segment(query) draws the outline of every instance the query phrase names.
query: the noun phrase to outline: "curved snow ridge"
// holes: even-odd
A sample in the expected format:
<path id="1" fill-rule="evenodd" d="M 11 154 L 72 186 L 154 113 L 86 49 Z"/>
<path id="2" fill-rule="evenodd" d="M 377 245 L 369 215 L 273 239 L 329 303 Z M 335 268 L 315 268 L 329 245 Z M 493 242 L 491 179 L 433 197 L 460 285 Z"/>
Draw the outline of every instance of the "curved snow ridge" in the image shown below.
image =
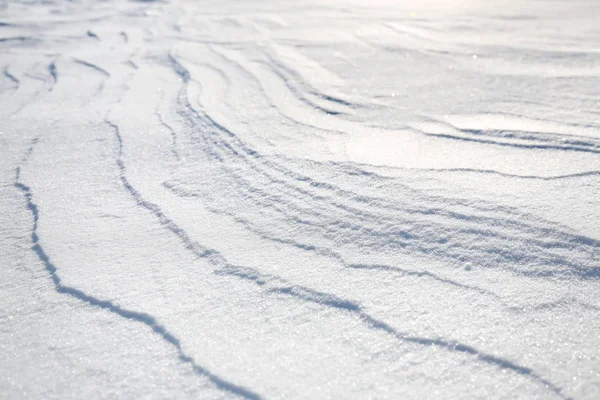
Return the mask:
<path id="1" fill-rule="evenodd" d="M 176 161 L 180 161 L 181 159 L 179 153 L 177 149 L 178 144 L 177 141 L 177 134 L 175 130 L 167 123 L 164 121 L 159 111 L 155 111 L 155 115 L 158 119 L 161 125 L 165 127 L 170 133 L 171 137 L 172 137 L 171 152 Z"/>
<path id="2" fill-rule="evenodd" d="M 158 397 L 307 397 L 436 397 L 538 397 L 594 399 L 600 386 L 594 363 L 598 358 L 600 247 L 599 209 L 600 135 L 594 78 L 600 64 L 599 33 L 594 24 L 599 5 L 588 2 L 537 2 L 495 11 L 472 2 L 448 5 L 439 0 L 418 5 L 336 0 L 324 4 L 226 1 L 218 6 L 174 0 L 89 3 L 38 0 L 0 5 L 6 15 L 0 22 L 0 114 L 4 117 L 0 132 L 0 185 L 11 199 L 1 211 L 26 218 L 9 219 L 0 243 L 0 264 L 41 271 L 57 294 L 125 322 L 169 351 L 140 360 L 180 364 L 198 384 L 187 385 L 185 373 L 163 386 L 142 377 L 132 385 Z M 110 397 L 120 384 L 99 374 L 92 342 L 80 343 L 81 353 L 55 347 L 45 331 L 24 331 L 27 306 L 0 294 L 0 309 L 8 303 L 7 328 L 0 329 L 0 340 L 16 357 L 0 364 L 0 372 L 20 394 L 34 388 L 65 396 L 60 367 L 90 378 L 81 389 Z M 88 365 L 43 364 L 30 354 L 50 351 Z M 34 290 L 36 282 L 7 271 L 5 286 Z M 152 300 L 152 305 L 124 302 L 130 296 Z M 121 351 L 104 359 L 122 367 Z M 130 354 L 144 352 L 146 341 L 135 342 Z M 122 278 L 99 290 L 114 271 Z M 69 259 L 70 239 L 82 246 Z M 165 371 L 161 366 L 140 363 L 141 369 Z M 54 332 L 76 332 L 77 327 L 63 326 Z M 22 224 L 26 236 L 10 232 Z"/>
<path id="3" fill-rule="evenodd" d="M 56 65 L 54 61 L 49 64 L 47 68 L 49 73 L 52 78 L 52 85 L 48 90 L 48 91 L 52 91 L 57 83 L 58 81 L 58 74 Z"/>
<path id="4" fill-rule="evenodd" d="M 262 97 L 261 101 L 266 102 L 272 107 L 277 109 L 278 113 L 287 119 L 301 126 L 308 126 L 326 131 L 330 134 L 355 132 L 365 127 L 342 117 L 343 110 L 336 111 L 329 106 L 324 107 L 306 98 L 287 76 L 267 62 L 253 62 L 245 57 L 242 53 L 223 46 L 209 46 L 210 50 L 227 64 L 230 68 L 234 67 L 241 76 L 247 78 L 256 85 Z M 249 84 L 248 79 L 241 79 L 245 86 Z M 347 107 L 346 115 L 349 115 L 350 108 Z"/>
<path id="5" fill-rule="evenodd" d="M 600 154 L 600 146 L 595 143 L 588 143 L 579 141 L 572 143 L 576 145 L 569 145 L 568 141 L 564 142 L 568 145 L 552 144 L 531 144 L 510 142 L 488 139 L 482 139 L 477 136 L 495 136 L 489 131 L 465 130 L 464 133 L 471 133 L 475 135 L 470 137 L 443 133 L 429 133 L 421 131 L 424 135 L 432 137 L 484 144 L 534 150 L 551 150 L 568 151 Z M 532 138 L 528 135 L 528 139 Z"/>
<path id="6" fill-rule="evenodd" d="M 444 120 L 431 117 L 426 117 L 424 122 L 408 124 L 410 128 L 426 136 L 501 146 L 537 150 L 554 150 L 595 153 L 600 153 L 600 142 L 597 137 L 597 133 L 593 130 L 586 135 L 582 135 L 582 128 L 574 129 L 574 134 L 549 131 L 545 129 L 535 130 L 533 125 L 528 128 L 518 129 L 514 127 L 503 128 L 499 127 L 473 127 L 478 124 L 472 123 L 467 127 L 463 127 Z"/>
<path id="7" fill-rule="evenodd" d="M 497 294 L 488 290 L 474 286 L 461 283 L 457 281 L 439 276 L 429 271 L 414 270 L 393 266 L 378 264 L 356 264 L 350 263 L 338 252 L 326 247 L 320 247 L 316 245 L 302 243 L 292 239 L 272 235 L 267 231 L 259 228 L 252 224 L 250 220 L 232 212 L 209 206 L 206 208 L 216 214 L 222 214 L 234 218 L 235 222 L 241 224 L 247 229 L 263 239 L 278 243 L 289 245 L 302 250 L 315 253 L 320 255 L 334 259 L 347 268 L 391 272 L 405 276 L 413 276 L 430 279 L 458 288 L 476 292 L 488 296 L 500 299 Z M 163 186 L 179 197 L 188 197 L 202 199 L 205 198 L 198 193 L 188 191 L 170 182 L 164 182 Z M 302 224 L 302 220 L 297 219 L 296 222 Z"/>
<path id="8" fill-rule="evenodd" d="M 550 181 L 563 180 L 600 176 L 600 170 L 590 170 L 571 174 L 544 176 L 540 175 L 524 175 L 508 173 L 490 169 L 470 168 L 417 168 L 390 166 L 382 166 L 365 163 L 346 161 L 330 161 L 322 163 L 326 166 L 333 169 L 342 174 L 353 176 L 368 176 L 375 180 L 379 180 L 389 182 L 398 180 L 399 176 L 404 176 L 408 173 L 415 174 L 421 174 L 425 177 L 431 178 L 431 175 L 442 175 L 446 173 L 456 175 L 463 173 L 467 173 L 487 175 L 496 175 L 500 177 L 528 180 Z M 281 155 L 276 155 L 276 158 L 280 158 L 283 162 L 293 162 L 291 158 Z"/>
<path id="9" fill-rule="evenodd" d="M 107 77 L 110 77 L 110 73 L 108 72 L 104 69 L 100 67 L 99 66 L 84 60 L 78 59 L 74 59 L 75 62 L 79 64 L 90 68 L 98 72 Z"/>
<path id="10" fill-rule="evenodd" d="M 302 301 L 317 304 L 321 306 L 338 310 L 356 317 L 373 330 L 384 332 L 391 335 L 398 340 L 429 347 L 438 347 L 456 353 L 464 353 L 475 357 L 478 361 L 525 376 L 542 385 L 555 394 L 564 399 L 572 399 L 564 394 L 562 389 L 550 381 L 542 377 L 530 368 L 521 366 L 513 362 L 500 357 L 482 352 L 471 346 L 456 341 L 415 336 L 410 334 L 398 331 L 387 323 L 376 318 L 364 311 L 360 305 L 353 301 L 341 298 L 331 294 L 317 291 L 297 285 L 291 285 L 281 278 L 261 273 L 257 269 L 230 265 L 224 268 L 215 270 L 216 274 L 231 276 L 246 280 L 265 288 L 268 292 L 290 296 Z"/>
<path id="11" fill-rule="evenodd" d="M 6 66 L 3 70 L 3 72 L 4 76 L 8 79 L 14 84 L 13 89 L 16 90 L 19 88 L 20 81 L 13 75 L 9 72 L 8 66 Z"/>
<path id="12" fill-rule="evenodd" d="M 274 234 L 253 224 L 249 219 L 232 212 L 210 206 L 205 206 L 208 210 L 216 214 L 226 215 L 232 218 L 237 223 L 264 240 L 291 246 L 304 251 L 333 259 L 346 268 L 382 272 L 402 276 L 423 278 L 441 283 L 451 288 L 473 292 L 492 299 L 496 303 L 502 304 L 508 311 L 516 313 L 544 311 L 544 310 L 574 306 L 585 309 L 598 311 L 600 308 L 573 298 L 564 298 L 551 303 L 544 303 L 531 307 L 521 307 L 511 306 L 496 292 L 477 286 L 463 283 L 458 280 L 445 277 L 428 270 L 420 270 L 416 268 L 401 267 L 393 265 L 380 264 L 352 263 L 346 260 L 340 253 L 328 247 L 321 247 L 317 245 L 303 243 L 299 241 Z M 208 198 L 196 192 L 190 192 L 175 184 L 168 182 L 163 182 L 163 186 L 177 196 L 185 198 L 195 198 L 203 201 Z M 306 221 L 295 219 L 296 224 L 302 224 Z"/>
<path id="13" fill-rule="evenodd" d="M 300 229 L 307 227 L 306 236 L 318 235 L 337 246 L 352 245 L 384 251 L 416 252 L 457 262 L 470 262 L 475 265 L 490 268 L 503 268 L 525 276 L 594 279 L 600 278 L 600 245 L 598 241 L 588 237 L 570 234 L 552 227 L 521 221 L 522 215 L 511 215 L 497 207 L 491 216 L 489 210 L 473 213 L 481 207 L 473 202 L 457 209 L 447 205 L 455 203 L 454 199 L 433 200 L 430 196 L 413 190 L 402 190 L 403 198 L 392 202 L 337 188 L 331 181 L 324 182 L 296 173 L 260 155 L 243 143 L 235 133 L 216 122 L 203 111 L 194 110 L 183 91 L 178 99 L 185 104 L 178 111 L 187 118 L 193 129 L 210 146 L 201 146 L 207 155 L 222 163 L 246 165 L 241 176 L 235 168 L 227 167 L 223 179 L 231 179 L 233 185 L 218 184 L 232 196 L 255 203 L 258 209 L 273 210 L 271 221 L 279 221 L 284 227 L 303 218 L 307 223 L 298 225 Z M 267 191 L 257 184 L 266 180 L 269 184 Z M 427 206 L 415 207 L 414 203 Z M 303 204 L 311 204 L 310 210 Z M 204 194 L 211 189 L 202 189 Z M 273 236 L 286 236 L 282 233 Z"/>
<path id="14" fill-rule="evenodd" d="M 31 235 L 32 249 L 44 265 L 58 293 L 65 294 L 91 305 L 108 311 L 123 318 L 133 320 L 149 327 L 167 343 L 175 348 L 181 361 L 190 365 L 195 373 L 210 380 L 217 388 L 236 396 L 253 400 L 261 399 L 261 396 L 246 388 L 235 384 L 213 373 L 206 368 L 200 365 L 190 356 L 186 354 L 178 338 L 149 314 L 123 308 L 111 301 L 99 299 L 76 288 L 63 284 L 57 268 L 52 262 L 40 243 L 40 239 L 37 231 L 40 215 L 38 207 L 33 201 L 33 195 L 30 187 L 22 183 L 20 177 L 21 169 L 17 166 L 14 186 L 21 191 L 33 218 L 33 226 Z"/>
<path id="15" fill-rule="evenodd" d="M 319 92 L 317 89 L 310 87 L 304 80 L 298 72 L 285 65 L 276 59 L 275 56 L 266 51 L 263 53 L 266 59 L 265 63 L 285 84 L 294 95 L 308 106 L 330 115 L 341 115 L 349 113 L 351 109 L 356 107 L 356 105 L 339 97 Z M 319 104 L 314 100 L 312 100 L 309 96 L 314 97 L 322 102 L 328 104 L 324 105 Z"/>
<path id="16" fill-rule="evenodd" d="M 158 205 L 147 201 L 141 195 L 129 182 L 126 177 L 126 169 L 123 157 L 123 142 L 118 126 L 107 119 L 106 123 L 114 129 L 119 148 L 117 161 L 120 171 L 120 178 L 125 188 L 139 205 L 147 209 L 155 215 L 163 226 L 178 237 L 187 250 L 191 251 L 196 257 L 208 260 L 214 267 L 214 274 L 230 276 L 251 282 L 264 288 L 267 292 L 291 296 L 299 300 L 350 313 L 375 331 L 380 331 L 390 334 L 399 340 L 426 346 L 433 346 L 442 348 L 452 352 L 463 353 L 475 356 L 478 361 L 525 376 L 542 385 L 563 399 L 571 399 L 562 393 L 562 389 L 539 375 L 530 368 L 524 367 L 503 358 L 482 352 L 471 346 L 457 342 L 416 336 L 397 331 L 388 324 L 372 316 L 363 310 L 361 306 L 352 300 L 344 299 L 332 294 L 317 291 L 303 286 L 292 284 L 280 277 L 270 274 L 263 273 L 258 269 L 245 266 L 240 266 L 229 263 L 223 255 L 217 250 L 208 248 L 193 240 L 189 234 L 165 214 Z"/>

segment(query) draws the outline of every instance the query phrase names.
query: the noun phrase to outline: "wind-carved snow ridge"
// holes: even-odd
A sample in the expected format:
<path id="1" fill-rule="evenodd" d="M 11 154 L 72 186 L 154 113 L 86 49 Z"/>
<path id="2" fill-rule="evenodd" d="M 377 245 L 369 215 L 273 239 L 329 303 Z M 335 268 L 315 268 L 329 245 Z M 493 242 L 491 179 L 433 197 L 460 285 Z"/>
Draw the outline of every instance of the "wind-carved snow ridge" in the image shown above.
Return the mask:
<path id="1" fill-rule="evenodd" d="M 3 71 L 4 76 L 5 76 L 15 84 L 15 90 L 19 88 L 20 81 L 13 75 L 9 72 L 8 67 L 5 67 Z"/>
<path id="2" fill-rule="evenodd" d="M 127 192 L 132 196 L 136 203 L 152 212 L 159 220 L 163 226 L 164 226 L 180 238 L 189 250 L 199 257 L 204 258 L 206 257 L 212 259 L 221 260 L 220 256 L 216 251 L 205 248 L 190 238 L 184 230 L 177 225 L 163 213 L 159 206 L 143 199 L 141 195 L 129 182 L 125 174 L 126 170 L 125 164 L 123 158 L 123 145 L 122 138 L 117 125 L 107 120 L 106 124 L 114 129 L 118 144 L 118 153 L 117 164 L 120 170 L 120 179 Z"/>
<path id="3" fill-rule="evenodd" d="M 463 283 L 459 281 L 439 276 L 430 271 L 418 270 L 413 270 L 396 266 L 380 264 L 351 263 L 344 259 L 340 253 L 325 247 L 321 247 L 310 244 L 306 244 L 272 235 L 265 231 L 255 227 L 250 221 L 233 213 L 216 208 L 208 207 L 213 213 L 227 215 L 250 231 L 256 234 L 261 238 L 266 240 L 291 246 L 309 252 L 313 252 L 320 255 L 334 259 L 346 268 L 385 272 L 402 276 L 407 276 L 428 279 L 456 288 L 466 290 L 493 298 L 495 302 L 502 304 L 509 310 L 516 312 L 522 312 L 523 308 L 512 307 L 508 306 L 502 298 L 495 292 L 479 287 Z M 542 310 L 572 304 L 577 304 L 584 308 L 595 310 L 600 310 L 598 307 L 570 298 L 572 299 L 562 299 L 549 304 L 542 304 L 532 308 L 536 310 Z M 199 198 L 200 196 L 195 193 L 186 191 L 168 182 L 164 182 L 163 186 L 179 196 L 186 197 Z"/>
<path id="4" fill-rule="evenodd" d="M 542 377 L 530 368 L 521 366 L 503 358 L 484 353 L 469 345 L 454 341 L 415 336 L 397 330 L 385 322 L 378 319 L 365 312 L 360 305 L 352 301 L 340 298 L 332 294 L 320 292 L 307 288 L 295 285 L 289 286 L 279 278 L 263 274 L 254 269 L 245 267 L 232 266 L 228 268 L 218 270 L 214 272 L 221 275 L 234 276 L 249 281 L 266 288 L 267 291 L 291 296 L 299 300 L 349 313 L 359 319 L 367 326 L 376 331 L 381 331 L 391 335 L 398 340 L 419 345 L 438 347 L 452 352 L 468 354 L 475 357 L 478 361 L 504 369 L 529 378 L 536 382 L 541 384 L 554 393 L 564 399 L 572 399 L 564 394 L 562 389 L 550 381 Z"/>
<path id="5" fill-rule="evenodd" d="M 96 65 L 91 63 L 84 60 L 75 59 L 76 64 L 77 63 L 93 69 L 107 77 L 110 77 L 110 73 L 105 70 L 102 68 Z"/>
<path id="6" fill-rule="evenodd" d="M 504 146 L 527 149 L 550 150 L 581 152 L 598 154 L 600 151 L 600 142 L 597 137 L 584 136 L 574 134 L 567 137 L 563 134 L 552 132 L 541 132 L 512 129 L 480 129 L 459 127 L 447 122 L 432 118 L 427 118 L 432 122 L 445 128 L 448 133 L 435 133 L 415 127 L 411 127 L 428 136 L 444 138 L 454 140 L 461 140 L 469 142 L 476 142 L 484 144 L 492 144 L 498 146 Z"/>
<path id="7" fill-rule="evenodd" d="M 254 400 L 261 399 L 259 395 L 246 388 L 237 385 L 213 373 L 206 368 L 196 363 L 194 359 L 185 352 L 179 339 L 164 326 L 157 321 L 152 315 L 123 308 L 111 301 L 99 299 L 76 288 L 63 284 L 58 270 L 40 243 L 40 239 L 37 232 L 40 215 L 38 207 L 33 201 L 33 194 L 30 187 L 21 182 L 21 166 L 16 168 L 16 175 L 14 184 L 22 193 L 33 218 L 33 226 L 31 235 L 32 249 L 35 252 L 49 274 L 57 292 L 68 295 L 91 305 L 106 310 L 123 318 L 133 320 L 149 327 L 167 343 L 176 349 L 180 360 L 190 365 L 195 373 L 208 379 L 219 389 L 239 397 Z M 25 158 L 32 152 L 33 147 L 29 147 Z"/>
<path id="8" fill-rule="evenodd" d="M 53 86 L 51 87 L 50 87 L 49 91 L 52 91 L 53 88 L 55 84 L 56 84 L 58 80 L 58 76 L 57 69 L 55 62 L 51 62 L 48 66 L 48 71 L 52 78 L 53 82 Z"/>
<path id="9" fill-rule="evenodd" d="M 0 267 L 0 328 L 0 399 L 105 397 L 290 399 L 321 398 L 429 399 L 438 397 L 503 400 L 509 398 L 598 400 L 600 391 L 600 133 L 597 81 L 600 71 L 599 3 L 582 0 L 542 0 L 524 3 L 510 0 L 499 7 L 485 7 L 483 2 L 326 0 L 322 2 L 221 1 L 218 8 L 204 2 L 150 0 L 86 2 L 33 0 L 0 3 Z"/>
<path id="10" fill-rule="evenodd" d="M 4 37 L 0 38 L 0 42 L 9 42 L 13 41 L 22 42 L 32 40 L 34 39 L 32 37 L 18 36 L 16 37 Z"/>
<path id="11" fill-rule="evenodd" d="M 471 137 L 464 137 L 452 135 L 451 134 L 425 133 L 428 136 L 448 139 L 468 142 L 472 142 L 484 144 L 492 144 L 498 146 L 502 146 L 535 150 L 535 149 L 542 150 L 555 150 L 564 151 L 583 152 L 596 154 L 600 154 L 600 150 L 598 144 L 594 143 L 583 143 L 583 145 L 587 147 L 577 146 L 565 146 L 545 144 L 526 144 L 502 142 L 494 140 Z M 489 136 L 484 134 L 486 132 L 478 131 L 465 131 L 465 132 L 483 136 Z"/>
<path id="12" fill-rule="evenodd" d="M 126 169 L 123 157 L 123 141 L 117 125 L 107 120 L 106 123 L 114 129 L 119 148 L 117 161 L 120 171 L 120 179 L 126 189 L 139 205 L 151 211 L 159 220 L 162 225 L 173 233 L 181 240 L 185 247 L 199 258 L 207 259 L 215 268 L 214 272 L 219 275 L 236 277 L 263 287 L 266 291 L 291 296 L 299 300 L 350 313 L 372 329 L 390 334 L 398 340 L 425 346 L 435 346 L 452 352 L 465 353 L 474 356 L 481 362 L 499 367 L 527 377 L 538 383 L 542 384 L 554 393 L 564 399 L 571 399 L 562 393 L 561 388 L 537 374 L 531 369 L 502 358 L 482 352 L 471 346 L 454 341 L 414 336 L 407 333 L 399 332 L 388 324 L 363 311 L 361 306 L 355 302 L 298 285 L 291 284 L 281 277 L 263 273 L 254 268 L 230 264 L 220 252 L 201 245 L 190 237 L 187 232 L 166 216 L 159 206 L 143 199 L 139 192 L 130 184 L 126 176 Z M 349 265 L 350 268 L 363 268 L 363 265 Z M 433 274 L 421 273 L 420 275 L 434 276 Z"/>
<path id="13" fill-rule="evenodd" d="M 87 34 L 88 37 L 98 40 L 100 40 L 100 39 L 97 34 L 96 35 L 93 31 L 89 30 L 88 30 L 86 34 Z"/>
<path id="14" fill-rule="evenodd" d="M 497 206 L 491 216 L 480 204 L 462 202 L 446 197 L 433 198 L 400 182 L 396 185 L 405 198 L 393 202 L 368 194 L 359 195 L 355 192 L 338 187 L 334 182 L 321 181 L 267 159 L 241 141 L 236 133 L 217 122 L 206 112 L 195 110 L 187 99 L 186 88 L 190 81 L 190 73 L 170 54 L 169 59 L 177 75 L 181 77 L 184 87 L 178 97 L 179 112 L 203 140 L 211 145 L 201 147 L 207 156 L 224 165 L 227 160 L 247 166 L 242 177 L 234 168 L 223 167 L 228 171 L 223 177 L 234 182 L 232 194 L 251 202 L 259 209 L 271 212 L 272 218 L 282 220 L 313 236 L 320 235 L 340 245 L 358 245 L 383 251 L 415 252 L 454 262 L 468 261 L 487 268 L 503 268 L 524 276 L 596 279 L 600 278 L 600 268 L 597 261 L 600 256 L 600 242 L 596 239 L 563 231 L 549 225 L 520 220 L 518 215 L 511 211 L 505 213 Z M 266 179 L 272 183 L 266 191 L 258 183 Z M 313 209 L 306 209 L 306 203 L 313 204 Z"/>
<path id="15" fill-rule="evenodd" d="M 495 175 L 502 177 L 515 178 L 529 180 L 549 181 L 564 180 L 574 178 L 585 177 L 600 176 L 600 171 L 589 171 L 578 173 L 562 175 L 550 176 L 521 175 L 505 173 L 493 170 L 489 170 L 468 168 L 456 168 L 452 169 L 430 169 L 425 171 L 433 173 L 458 172 L 462 172 Z"/>
<path id="16" fill-rule="evenodd" d="M 451 279 L 441 277 L 429 271 L 424 271 L 405 269 L 400 267 L 380 264 L 366 264 L 350 263 L 346 260 L 337 252 L 329 248 L 316 246 L 311 244 L 306 244 L 293 240 L 271 235 L 265 231 L 255 227 L 250 221 L 233 213 L 216 208 L 208 207 L 212 212 L 227 215 L 235 219 L 236 222 L 242 225 L 247 229 L 258 235 L 263 239 L 292 246 L 296 248 L 328 257 L 334 259 L 347 268 L 381 271 L 397 273 L 403 275 L 421 277 L 431 279 L 455 287 L 472 291 L 499 299 L 498 295 L 488 290 L 474 286 L 465 284 Z M 184 197 L 201 198 L 195 193 L 186 191 L 169 182 L 164 182 L 163 186 L 179 196 Z"/>
<path id="17" fill-rule="evenodd" d="M 188 83 L 190 79 L 190 74 L 188 70 L 180 64 L 178 60 L 171 54 L 168 54 L 168 60 L 172 66 L 175 72 L 181 79 L 184 83 Z"/>

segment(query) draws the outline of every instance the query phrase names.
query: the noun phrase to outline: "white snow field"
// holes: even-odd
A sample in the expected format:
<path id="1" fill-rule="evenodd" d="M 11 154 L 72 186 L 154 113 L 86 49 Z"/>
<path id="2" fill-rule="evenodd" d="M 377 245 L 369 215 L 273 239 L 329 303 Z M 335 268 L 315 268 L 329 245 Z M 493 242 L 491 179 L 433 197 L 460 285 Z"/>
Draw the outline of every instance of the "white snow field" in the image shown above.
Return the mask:
<path id="1" fill-rule="evenodd" d="M 0 399 L 223 399 L 600 399 L 600 2 L 591 0 L 263 1 L 130 1 L 0 1 Z"/>

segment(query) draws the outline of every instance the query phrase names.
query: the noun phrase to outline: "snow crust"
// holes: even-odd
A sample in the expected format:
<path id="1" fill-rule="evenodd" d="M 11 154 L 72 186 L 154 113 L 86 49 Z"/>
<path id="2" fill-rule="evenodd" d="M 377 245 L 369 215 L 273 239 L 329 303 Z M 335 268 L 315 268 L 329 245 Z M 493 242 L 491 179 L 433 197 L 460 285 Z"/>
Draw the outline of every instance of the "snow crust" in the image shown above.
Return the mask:
<path id="1" fill-rule="evenodd" d="M 378 399 L 600 399 L 600 32 L 600 3 L 592 1 L 360 1 L 356 0 L 296 1 L 48 1 L 0 2 L 0 399 L 158 398 L 247 399 L 369 398 Z"/>

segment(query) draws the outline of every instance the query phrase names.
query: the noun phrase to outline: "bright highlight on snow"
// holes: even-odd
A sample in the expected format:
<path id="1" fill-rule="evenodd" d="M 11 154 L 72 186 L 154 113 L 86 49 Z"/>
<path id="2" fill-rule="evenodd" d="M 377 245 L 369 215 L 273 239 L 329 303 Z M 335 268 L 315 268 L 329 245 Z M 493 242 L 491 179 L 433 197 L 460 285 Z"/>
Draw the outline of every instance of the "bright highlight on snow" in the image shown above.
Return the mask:
<path id="1" fill-rule="evenodd" d="M 600 23 L 600 3 L 591 1 L 378 1 L 123 1 L 85 2 L 37 1 L 0 3 L 0 399 L 158 398 L 247 399 L 600 399 Z"/>

